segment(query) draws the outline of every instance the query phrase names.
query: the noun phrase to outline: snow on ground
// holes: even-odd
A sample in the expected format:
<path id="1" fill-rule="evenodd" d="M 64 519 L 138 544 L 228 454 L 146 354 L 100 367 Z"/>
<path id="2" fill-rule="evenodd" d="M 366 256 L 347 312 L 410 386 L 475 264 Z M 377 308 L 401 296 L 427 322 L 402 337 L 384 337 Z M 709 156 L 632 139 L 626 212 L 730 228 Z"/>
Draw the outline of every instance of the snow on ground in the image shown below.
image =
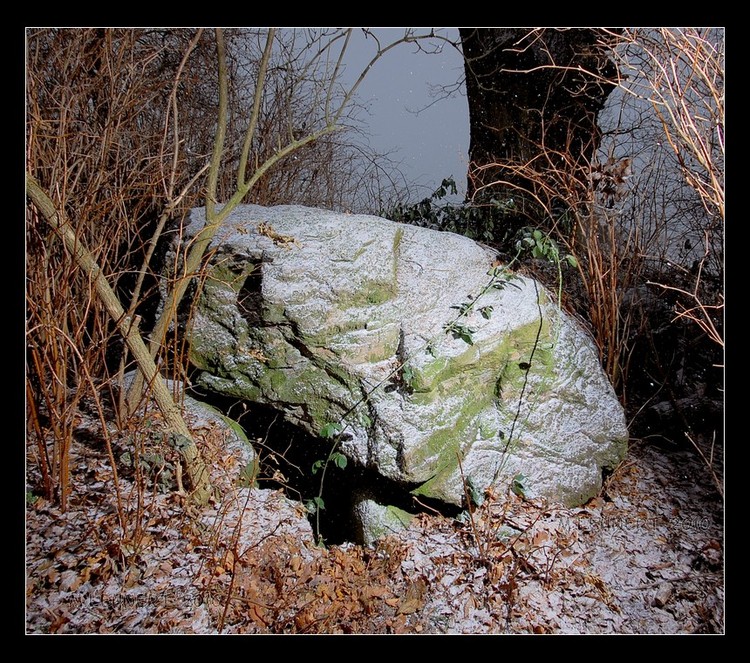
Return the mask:
<path id="1" fill-rule="evenodd" d="M 238 453 L 228 453 L 222 436 L 210 428 L 202 431 L 202 445 L 214 471 L 221 498 L 198 512 L 173 490 L 163 490 L 155 478 L 141 492 L 131 476 L 119 476 L 119 507 L 105 448 L 92 437 L 74 444 L 71 461 L 74 490 L 67 513 L 39 498 L 28 505 L 26 517 L 26 627 L 28 633 L 612 633 L 716 633 L 724 630 L 723 505 L 699 459 L 693 453 L 636 445 L 608 481 L 600 496 L 574 510 L 523 500 L 512 493 L 493 496 L 459 521 L 431 515 L 418 516 L 409 529 L 367 547 L 352 545 L 318 548 L 303 508 L 278 492 L 236 487 L 243 460 Z"/>

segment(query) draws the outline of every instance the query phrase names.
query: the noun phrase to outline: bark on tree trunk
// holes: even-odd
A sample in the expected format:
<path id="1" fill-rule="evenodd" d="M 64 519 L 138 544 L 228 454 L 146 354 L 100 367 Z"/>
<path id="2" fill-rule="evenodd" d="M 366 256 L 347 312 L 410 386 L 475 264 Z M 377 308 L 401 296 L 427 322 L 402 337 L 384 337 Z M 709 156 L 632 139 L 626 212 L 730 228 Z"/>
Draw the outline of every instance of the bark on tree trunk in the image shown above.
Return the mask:
<path id="1" fill-rule="evenodd" d="M 503 193 L 503 187 L 489 186 L 498 180 L 511 180 L 513 185 L 524 188 L 530 184 L 506 168 L 502 164 L 532 164 L 543 150 L 552 155 L 560 152 L 559 165 L 570 169 L 570 163 L 589 163 L 601 138 L 596 118 L 614 85 L 610 82 L 616 74 L 616 67 L 608 58 L 604 31 L 593 29 L 464 28 L 459 31 L 463 47 L 470 121 L 469 167 L 467 197 L 471 198 L 480 190 Z"/>

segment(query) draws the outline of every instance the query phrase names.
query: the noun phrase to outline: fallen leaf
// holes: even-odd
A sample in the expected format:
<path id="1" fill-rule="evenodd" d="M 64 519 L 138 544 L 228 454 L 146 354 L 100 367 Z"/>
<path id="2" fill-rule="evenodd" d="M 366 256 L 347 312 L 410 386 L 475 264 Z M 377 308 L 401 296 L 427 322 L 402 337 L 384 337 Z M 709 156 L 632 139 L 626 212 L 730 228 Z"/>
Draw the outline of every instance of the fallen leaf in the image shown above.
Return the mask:
<path id="1" fill-rule="evenodd" d="M 400 615 L 413 614 L 422 608 L 425 603 L 425 597 L 427 586 L 424 580 L 420 579 L 409 585 L 403 599 L 398 607 L 397 614 Z"/>
<path id="2" fill-rule="evenodd" d="M 267 628 L 268 624 L 264 617 L 265 609 L 255 605 L 251 605 L 248 610 L 248 614 L 255 624 L 262 628 Z"/>
<path id="3" fill-rule="evenodd" d="M 126 588 L 131 588 L 139 583 L 140 579 L 140 573 L 136 567 L 131 567 L 128 571 L 123 586 Z"/>
<path id="4" fill-rule="evenodd" d="M 394 633 L 399 634 L 407 633 L 410 631 L 407 627 L 408 624 L 406 614 L 401 614 L 392 622 L 393 624 Z"/>
<path id="5" fill-rule="evenodd" d="M 52 619 L 49 625 L 48 629 L 49 633 L 57 633 L 61 627 L 70 621 L 69 617 L 65 613 L 57 614 L 52 613 Z"/>
<path id="6" fill-rule="evenodd" d="M 533 538 L 533 542 L 536 547 L 540 545 L 549 539 L 549 535 L 546 531 L 542 530 L 535 534 Z"/>
<path id="7" fill-rule="evenodd" d="M 362 589 L 361 595 L 366 598 L 377 597 L 381 597 L 389 591 L 386 587 L 378 586 L 367 586 Z"/>
<path id="8" fill-rule="evenodd" d="M 477 608 L 477 602 L 473 595 L 470 594 L 466 600 L 464 605 L 463 612 L 465 618 L 469 617 L 473 609 Z"/>
<path id="9" fill-rule="evenodd" d="M 66 570 L 61 574 L 60 581 L 60 588 L 64 591 L 75 591 L 83 582 L 81 578 L 77 572 L 73 570 Z"/>
<path id="10" fill-rule="evenodd" d="M 334 601 L 336 597 L 335 595 L 336 593 L 334 588 L 335 587 L 327 583 L 325 583 L 320 585 L 317 589 L 318 594 L 323 598 L 326 598 L 332 601 Z"/>

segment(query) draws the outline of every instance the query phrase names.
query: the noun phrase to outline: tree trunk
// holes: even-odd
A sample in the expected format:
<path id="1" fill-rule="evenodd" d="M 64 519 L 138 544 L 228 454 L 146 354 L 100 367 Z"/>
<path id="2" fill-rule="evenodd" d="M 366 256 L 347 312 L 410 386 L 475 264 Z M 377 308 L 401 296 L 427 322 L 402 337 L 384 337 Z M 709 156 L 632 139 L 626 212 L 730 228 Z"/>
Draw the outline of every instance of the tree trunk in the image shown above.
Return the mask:
<path id="1" fill-rule="evenodd" d="M 576 166 L 590 163 L 601 137 L 597 124 L 597 116 L 612 88 L 617 69 L 608 58 L 606 33 L 595 29 L 573 29 L 465 28 L 459 30 L 463 48 L 470 122 L 469 166 L 467 196 L 470 200 L 477 194 L 510 195 L 509 189 L 534 190 L 534 185 L 518 173 L 518 165 L 535 168 L 538 157 L 543 154 L 546 166 L 563 168 L 580 177 L 583 170 Z M 503 180 L 503 185 L 493 184 Z"/>

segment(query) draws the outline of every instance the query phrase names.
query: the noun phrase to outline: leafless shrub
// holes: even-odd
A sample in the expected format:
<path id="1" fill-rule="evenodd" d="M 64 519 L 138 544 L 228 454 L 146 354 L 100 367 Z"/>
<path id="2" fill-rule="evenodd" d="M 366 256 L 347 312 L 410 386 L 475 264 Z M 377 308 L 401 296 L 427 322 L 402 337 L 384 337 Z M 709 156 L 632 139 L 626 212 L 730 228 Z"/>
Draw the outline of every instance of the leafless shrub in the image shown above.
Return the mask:
<path id="1" fill-rule="evenodd" d="M 142 234 L 163 204 L 162 137 L 164 116 L 157 101 L 167 94 L 169 78 L 144 75 L 144 69 L 164 55 L 165 48 L 142 42 L 137 32 L 97 30 L 38 30 L 28 34 L 27 107 L 27 172 L 40 180 L 57 206 L 75 221 L 75 232 L 84 246 L 90 247 L 103 272 L 111 276 L 113 287 L 130 270 L 143 242 Z M 62 246 L 45 220 L 30 205 L 27 220 L 27 316 L 29 425 L 35 431 L 46 496 L 56 495 L 65 506 L 68 493 L 67 462 L 78 403 L 87 395 L 99 400 L 111 387 L 108 365 L 117 342 L 103 306 L 93 294 L 92 282 Z"/>
<path id="2" fill-rule="evenodd" d="M 533 226 L 545 228 L 577 257 L 587 306 L 586 317 L 590 320 L 605 368 L 616 387 L 625 385 L 634 336 L 645 331 L 642 312 L 629 306 L 633 289 L 647 283 L 676 295 L 674 319 L 690 319 L 712 340 L 722 346 L 724 174 L 723 35 L 720 30 L 637 29 L 602 32 L 602 41 L 617 66 L 618 76 L 601 82 L 617 85 L 600 117 L 602 137 L 600 146 L 592 159 L 582 159 L 579 150 L 551 149 L 543 134 L 532 157 L 478 165 L 474 171 L 477 193 L 498 189 L 513 192 L 518 212 Z M 570 69 L 551 61 L 548 68 Z M 501 174 L 487 180 L 484 172 L 497 173 Z M 591 79 L 601 75 L 595 71 L 587 71 Z"/>
<path id="3" fill-rule="evenodd" d="M 173 224 L 178 226 L 186 211 L 204 199 L 208 179 L 210 201 L 319 204 L 346 209 L 368 205 L 373 209 L 391 186 L 363 146 L 346 138 L 359 130 L 351 90 L 336 87 L 341 50 L 350 31 L 287 31 L 269 39 L 269 31 L 229 31 L 227 69 L 217 70 L 218 35 L 204 30 L 137 29 L 34 29 L 27 33 L 27 174 L 92 256 L 97 271 L 118 294 L 127 318 L 141 326 L 134 334 L 149 333 L 156 312 L 159 244 Z M 30 202 L 27 211 L 27 387 L 30 460 L 38 466 L 43 492 L 65 504 L 69 492 L 67 462 L 79 402 L 89 395 L 124 427 L 137 408 L 121 402 L 122 374 L 131 364 L 117 329 L 123 320 L 112 320 L 94 292 L 92 272 L 84 272 L 55 235 L 55 226 Z M 151 353 L 161 356 L 162 372 L 184 363 L 184 347 L 174 328 L 167 334 L 185 284 L 201 273 L 202 249 L 185 276 L 166 286 L 173 296 L 160 327 L 152 333 Z M 216 109 L 222 86 L 226 86 L 226 125 Z M 273 57 L 263 65 L 264 43 Z M 259 73 L 270 64 L 268 77 Z"/>
<path id="4" fill-rule="evenodd" d="M 617 125 L 610 128 L 611 150 L 633 154 L 636 178 L 630 222 L 652 229 L 651 241 L 641 249 L 655 271 L 654 285 L 677 294 L 674 318 L 691 320 L 714 342 L 722 347 L 724 207 L 724 43 L 722 30 L 693 28 L 679 29 L 624 30 L 613 52 L 621 78 L 616 99 L 618 104 Z M 676 271 L 690 276 L 691 285 L 670 282 L 669 273 Z M 665 276 L 659 279 L 659 267 Z"/>

